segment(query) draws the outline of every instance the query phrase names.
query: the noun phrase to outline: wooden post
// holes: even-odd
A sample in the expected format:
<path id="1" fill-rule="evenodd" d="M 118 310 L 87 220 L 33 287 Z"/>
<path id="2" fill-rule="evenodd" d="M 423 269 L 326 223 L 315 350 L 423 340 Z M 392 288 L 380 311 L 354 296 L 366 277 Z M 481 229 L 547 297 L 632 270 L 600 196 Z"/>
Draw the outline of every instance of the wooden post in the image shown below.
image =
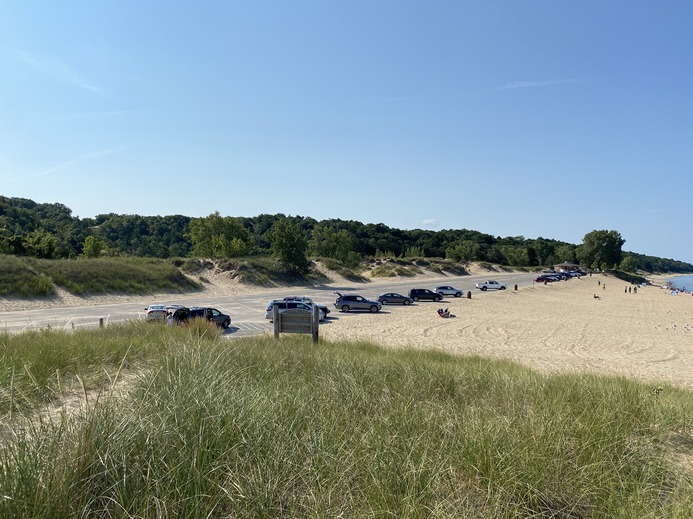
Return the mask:
<path id="1" fill-rule="evenodd" d="M 99 318 L 99 327 L 102 328 L 104 327 L 104 320 L 103 318 Z"/>
<path id="2" fill-rule="evenodd" d="M 279 310 L 278 305 L 274 304 L 273 307 L 273 318 L 274 336 L 275 342 L 279 340 L 280 325 Z"/>
<path id="3" fill-rule="evenodd" d="M 472 292 L 470 291 L 468 291 L 467 296 L 468 299 L 471 299 L 472 297 Z"/>
<path id="4" fill-rule="evenodd" d="M 313 311 L 312 315 L 311 326 L 312 344 L 318 344 L 319 315 L 320 310 L 317 305 L 313 305 Z"/>

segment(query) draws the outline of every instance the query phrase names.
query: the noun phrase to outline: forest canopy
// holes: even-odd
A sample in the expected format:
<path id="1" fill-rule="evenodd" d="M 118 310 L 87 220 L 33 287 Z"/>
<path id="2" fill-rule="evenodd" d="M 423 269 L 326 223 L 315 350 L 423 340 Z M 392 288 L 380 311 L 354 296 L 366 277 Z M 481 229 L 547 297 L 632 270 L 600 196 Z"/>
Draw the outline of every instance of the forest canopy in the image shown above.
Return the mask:
<path id="1" fill-rule="evenodd" d="M 616 230 L 595 230 L 587 233 L 580 245 L 547 238 L 528 239 L 522 236 L 498 237 L 468 229 L 420 230 L 402 230 L 381 224 L 366 224 L 352 220 L 331 219 L 318 221 L 310 217 L 262 214 L 254 217 L 227 217 L 215 212 L 206 217 L 196 218 L 181 215 L 153 216 L 101 214 L 93 218 L 80 218 L 72 215 L 71 209 L 60 203 L 37 203 L 29 199 L 0 196 L 0 253 L 49 259 L 122 255 L 163 258 L 188 257 L 226 257 L 279 255 L 284 260 L 292 258 L 301 263 L 301 256 L 327 257 L 351 264 L 368 257 L 441 257 L 460 262 L 478 261 L 518 267 L 544 267 L 563 262 L 578 262 L 588 268 L 619 268 L 657 272 L 693 273 L 693 264 L 621 250 L 625 241 Z M 291 233 L 291 240 L 282 240 L 281 232 Z M 298 250 L 289 250 L 292 243 Z"/>

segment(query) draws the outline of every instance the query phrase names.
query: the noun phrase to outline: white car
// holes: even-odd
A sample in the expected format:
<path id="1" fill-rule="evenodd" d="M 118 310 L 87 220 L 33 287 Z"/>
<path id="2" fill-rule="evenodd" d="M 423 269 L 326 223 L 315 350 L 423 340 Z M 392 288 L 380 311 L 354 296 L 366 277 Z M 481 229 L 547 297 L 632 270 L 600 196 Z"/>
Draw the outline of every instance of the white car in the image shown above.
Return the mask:
<path id="1" fill-rule="evenodd" d="M 461 297 L 463 295 L 464 291 L 460 289 L 455 288 L 451 286 L 437 286 L 434 291 L 438 294 L 442 295 L 447 296 Z"/>
<path id="2" fill-rule="evenodd" d="M 492 289 L 499 290 L 506 290 L 506 285 L 497 282 L 493 280 L 488 280 L 483 282 L 476 284 L 476 288 L 485 291 Z"/>
<path id="3" fill-rule="evenodd" d="M 165 320 L 167 316 L 168 311 L 166 305 L 162 304 L 151 304 L 144 310 L 147 312 L 145 316 L 145 321 Z"/>

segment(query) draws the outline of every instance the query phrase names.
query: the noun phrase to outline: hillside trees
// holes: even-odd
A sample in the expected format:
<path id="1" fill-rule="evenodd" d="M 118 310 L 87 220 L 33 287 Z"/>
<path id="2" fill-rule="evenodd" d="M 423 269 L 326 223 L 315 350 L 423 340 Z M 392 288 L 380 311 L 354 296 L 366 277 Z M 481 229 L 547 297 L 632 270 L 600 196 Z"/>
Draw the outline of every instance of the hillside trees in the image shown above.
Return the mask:
<path id="1" fill-rule="evenodd" d="M 221 258 L 236 257 L 246 255 L 248 251 L 249 236 L 240 218 L 222 217 L 218 211 L 202 218 L 195 218 L 190 221 L 188 233 L 192 244 L 192 254 L 202 257 Z"/>
<path id="2" fill-rule="evenodd" d="M 277 220 L 267 233 L 271 246 L 271 250 L 274 255 L 279 258 L 284 267 L 291 271 L 302 274 L 308 271 L 309 262 L 306 255 L 308 247 L 308 240 L 305 232 L 298 223 L 294 222 L 287 218 L 282 220 Z"/>
<path id="3" fill-rule="evenodd" d="M 354 244 L 354 240 L 350 233 L 344 229 L 339 230 L 329 226 L 318 224 L 313 228 L 309 245 L 309 249 L 312 255 L 336 259 L 343 263 L 352 265 L 358 263 L 360 256 L 353 250 Z"/>
<path id="4" fill-rule="evenodd" d="M 583 243 L 578 249 L 578 259 L 585 265 L 595 268 L 614 268 L 620 263 L 622 255 L 622 245 L 626 242 L 616 230 L 594 230 L 584 236 Z"/>
<path id="5" fill-rule="evenodd" d="M 451 259 L 457 262 L 465 262 L 474 261 L 478 259 L 481 246 L 477 243 L 471 240 L 463 240 L 453 247 L 448 247 L 446 250 L 446 258 Z"/>

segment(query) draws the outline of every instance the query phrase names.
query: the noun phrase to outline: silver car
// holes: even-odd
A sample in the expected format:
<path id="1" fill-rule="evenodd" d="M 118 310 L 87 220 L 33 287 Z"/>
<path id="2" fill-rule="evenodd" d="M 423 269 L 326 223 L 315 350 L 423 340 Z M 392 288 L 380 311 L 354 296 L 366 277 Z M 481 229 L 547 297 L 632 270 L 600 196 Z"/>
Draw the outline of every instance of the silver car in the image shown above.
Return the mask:
<path id="1" fill-rule="evenodd" d="M 464 291 L 460 289 L 455 288 L 451 286 L 437 286 L 434 291 L 438 294 L 445 296 L 449 296 L 460 297 L 463 295 Z"/>
<path id="2" fill-rule="evenodd" d="M 313 311 L 313 306 L 300 301 L 290 300 L 274 300 L 269 302 L 266 308 L 266 313 L 265 318 L 273 322 L 273 311 L 274 306 L 278 306 L 278 311 L 281 313 L 289 309 L 295 309 L 302 310 L 312 315 Z M 325 319 L 326 315 L 324 311 L 318 307 L 319 313 L 319 320 L 321 321 Z"/>

